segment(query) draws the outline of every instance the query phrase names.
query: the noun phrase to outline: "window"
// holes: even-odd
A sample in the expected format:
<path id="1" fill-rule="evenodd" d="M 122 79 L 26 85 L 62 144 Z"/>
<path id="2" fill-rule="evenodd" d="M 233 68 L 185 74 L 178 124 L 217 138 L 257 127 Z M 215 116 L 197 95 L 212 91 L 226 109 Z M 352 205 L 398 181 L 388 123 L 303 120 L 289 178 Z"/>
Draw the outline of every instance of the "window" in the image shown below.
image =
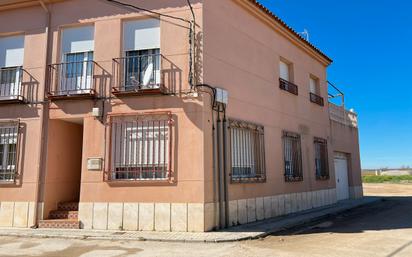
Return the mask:
<path id="1" fill-rule="evenodd" d="M 66 78 L 79 78 L 92 75 L 92 63 L 88 61 L 93 61 L 93 52 L 84 52 L 82 53 L 69 53 L 65 55 L 65 62 L 67 63 L 66 68 Z"/>
<path id="2" fill-rule="evenodd" d="M 315 138 L 314 140 L 315 156 L 315 162 L 316 178 L 320 180 L 324 180 L 329 179 L 328 155 L 327 145 L 327 141 L 324 139 L 319 138 Z"/>
<path id="3" fill-rule="evenodd" d="M 0 182 L 11 182 L 16 179 L 18 159 L 17 151 L 18 147 L 18 128 L 19 128 L 18 124 L 11 124 L 1 125 L 0 123 Z"/>
<path id="4" fill-rule="evenodd" d="M 283 141 L 284 155 L 285 181 L 289 182 L 290 181 L 302 181 L 303 179 L 302 167 L 301 146 L 301 139 L 299 134 L 288 132 L 283 132 Z"/>
<path id="5" fill-rule="evenodd" d="M 21 82 L 23 73 L 22 69 L 24 57 L 24 35 L 17 35 L 19 36 L 0 37 L 0 97 L 8 99 L 14 98 L 19 96 L 21 92 Z"/>
<path id="6" fill-rule="evenodd" d="M 122 79 L 120 87 L 124 87 L 123 90 L 148 89 L 155 89 L 160 87 L 160 23 L 159 19 L 145 19 L 143 20 L 129 21 L 124 23 L 124 40 L 123 47 L 125 56 L 122 58 L 120 63 L 123 65 L 124 77 Z"/>
<path id="7" fill-rule="evenodd" d="M 82 27 L 68 28 L 63 30 L 62 35 L 62 60 L 63 62 L 57 69 L 60 76 L 59 85 L 60 87 L 58 91 L 60 91 L 65 94 L 76 93 L 88 93 L 92 87 L 94 68 L 93 58 L 94 58 L 94 26 L 86 26 Z"/>
<path id="8" fill-rule="evenodd" d="M 310 94 L 309 92 L 310 97 L 310 101 L 317 104 L 321 106 L 324 106 L 324 99 L 320 96 L 321 94 L 320 90 L 319 79 L 311 75 L 310 74 L 309 80 Z"/>
<path id="9" fill-rule="evenodd" d="M 125 85 L 126 89 L 130 88 L 134 88 L 138 87 L 142 89 L 153 88 L 159 87 L 160 79 L 160 49 L 150 49 L 148 50 L 135 50 L 126 52 L 126 79 L 125 77 L 126 83 Z"/>
<path id="10" fill-rule="evenodd" d="M 171 172 L 170 166 L 171 152 L 170 144 L 171 118 L 170 114 L 164 115 L 160 115 L 147 116 L 143 115 L 135 116 L 127 116 L 113 117 L 111 123 L 111 142 L 112 146 L 111 153 L 112 163 L 110 180 L 165 180 L 170 178 Z"/>
<path id="11" fill-rule="evenodd" d="M 286 81 L 291 81 L 290 72 L 290 64 L 289 64 L 284 61 L 280 61 L 280 78 Z"/>
<path id="12" fill-rule="evenodd" d="M 232 181 L 238 181 L 254 179 L 255 180 L 265 180 L 265 166 L 264 131 L 264 127 L 244 122 L 231 120 L 230 123 L 231 169 L 231 175 Z"/>
<path id="13" fill-rule="evenodd" d="M 316 77 L 312 76 L 310 76 L 309 80 L 310 88 L 310 92 L 317 95 L 320 95 L 319 81 Z"/>
<path id="14" fill-rule="evenodd" d="M 279 85 L 280 89 L 287 91 L 292 94 L 298 95 L 298 86 L 294 84 L 291 82 L 293 78 L 292 73 L 292 65 L 289 63 L 281 59 L 280 64 L 280 70 Z"/>

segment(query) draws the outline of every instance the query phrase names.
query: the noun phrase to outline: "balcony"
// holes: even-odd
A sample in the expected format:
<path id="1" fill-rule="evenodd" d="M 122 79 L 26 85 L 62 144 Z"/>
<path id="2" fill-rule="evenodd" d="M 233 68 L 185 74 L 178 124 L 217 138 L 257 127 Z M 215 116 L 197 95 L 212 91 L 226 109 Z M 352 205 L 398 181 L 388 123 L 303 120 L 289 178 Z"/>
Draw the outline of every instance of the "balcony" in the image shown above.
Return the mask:
<path id="1" fill-rule="evenodd" d="M 54 64 L 48 66 L 48 72 L 49 76 L 48 85 L 48 98 L 53 100 L 54 99 L 90 98 L 92 98 L 96 96 L 94 77 L 96 63 L 93 61 L 80 61 L 78 62 L 73 62 Z"/>
<path id="2" fill-rule="evenodd" d="M 164 63 L 165 58 L 160 54 L 150 54 L 148 55 L 139 55 L 113 59 L 113 72 L 115 79 L 115 83 L 112 89 L 112 93 L 117 96 L 138 95 L 150 95 L 167 93 L 168 91 L 165 87 L 162 81 L 162 63 Z"/>
<path id="3" fill-rule="evenodd" d="M 293 83 L 288 81 L 281 78 L 279 78 L 279 85 L 280 89 L 284 90 L 292 94 L 297 95 L 298 95 L 298 86 L 294 84 Z"/>
<path id="4" fill-rule="evenodd" d="M 319 105 L 320 106 L 324 106 L 324 101 L 323 97 L 320 96 L 311 92 L 309 94 L 310 96 L 310 100 L 311 102 Z"/>
<path id="5" fill-rule="evenodd" d="M 20 66 L 18 67 L 0 68 L 0 103 L 19 103 L 24 102 L 23 92 L 22 88 L 22 84 L 24 69 Z"/>
<path id="6" fill-rule="evenodd" d="M 330 119 L 334 121 L 342 124 L 348 126 L 356 128 L 358 127 L 358 121 L 357 114 L 351 111 L 345 110 L 344 106 L 339 106 L 332 103 L 329 103 L 329 107 Z"/>

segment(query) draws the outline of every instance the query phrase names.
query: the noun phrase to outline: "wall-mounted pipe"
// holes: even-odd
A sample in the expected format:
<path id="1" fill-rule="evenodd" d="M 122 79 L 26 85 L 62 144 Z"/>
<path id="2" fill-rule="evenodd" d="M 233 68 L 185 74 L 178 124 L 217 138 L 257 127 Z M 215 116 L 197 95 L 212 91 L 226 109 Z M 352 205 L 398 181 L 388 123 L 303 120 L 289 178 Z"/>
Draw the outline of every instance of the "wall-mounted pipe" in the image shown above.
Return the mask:
<path id="1" fill-rule="evenodd" d="M 46 168 L 46 159 L 47 139 L 46 135 L 48 126 L 48 118 L 49 120 L 48 112 L 49 102 L 44 100 L 46 96 L 45 90 L 43 90 L 44 94 L 43 95 L 41 120 L 40 129 L 40 139 L 38 155 L 39 164 L 38 167 L 38 180 L 36 186 L 35 195 L 34 216 L 34 220 L 35 224 L 31 227 L 35 229 L 38 225 L 39 215 L 39 209 L 40 197 L 42 194 L 42 187 L 41 185 L 45 176 Z M 50 30 L 51 22 L 51 13 L 49 9 L 43 0 L 39 0 L 39 3 L 45 12 L 46 14 L 46 26 L 45 33 L 46 37 L 45 48 L 45 54 L 44 59 L 45 63 L 44 84 L 44 88 L 46 88 L 48 72 L 47 71 L 47 66 L 51 53 L 50 46 L 49 48 L 51 37 L 51 28 Z"/>

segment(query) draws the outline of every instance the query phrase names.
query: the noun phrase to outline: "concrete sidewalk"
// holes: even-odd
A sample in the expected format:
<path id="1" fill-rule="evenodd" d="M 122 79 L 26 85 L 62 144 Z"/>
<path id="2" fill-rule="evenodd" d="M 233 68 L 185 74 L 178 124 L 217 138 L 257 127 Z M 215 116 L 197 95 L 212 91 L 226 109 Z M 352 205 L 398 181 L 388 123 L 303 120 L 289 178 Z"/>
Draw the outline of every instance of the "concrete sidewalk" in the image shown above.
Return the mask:
<path id="1" fill-rule="evenodd" d="M 270 234 L 325 218 L 329 216 L 335 215 L 354 208 L 381 201 L 381 198 L 375 197 L 363 197 L 365 198 L 354 200 L 346 200 L 330 206 L 314 209 L 290 215 L 238 226 L 223 230 L 214 232 L 197 233 L 185 232 L 166 232 L 128 231 L 119 231 L 77 230 L 36 229 L 0 229 L 0 236 L 34 237 L 35 238 L 57 238 L 80 239 L 107 240 L 128 240 L 151 241 L 178 242 L 229 242 L 261 238 Z"/>

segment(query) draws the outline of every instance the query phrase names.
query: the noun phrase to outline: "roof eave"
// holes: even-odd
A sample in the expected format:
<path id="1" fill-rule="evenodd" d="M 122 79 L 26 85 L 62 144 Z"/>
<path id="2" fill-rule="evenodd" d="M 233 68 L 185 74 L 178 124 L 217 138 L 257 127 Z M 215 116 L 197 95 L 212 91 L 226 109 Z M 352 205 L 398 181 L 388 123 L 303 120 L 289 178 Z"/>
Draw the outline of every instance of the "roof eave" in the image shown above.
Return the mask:
<path id="1" fill-rule="evenodd" d="M 309 42 L 305 39 L 289 26 L 282 20 L 268 9 L 256 0 L 248 0 L 246 1 L 242 0 L 239 2 L 246 2 L 257 10 L 265 14 L 265 16 L 275 25 L 279 25 L 275 27 L 277 27 L 279 32 L 281 32 L 291 40 L 298 44 L 308 52 L 311 53 L 319 59 L 325 66 L 329 66 L 333 61 L 332 59 L 328 57 L 328 56 L 315 46 Z"/>

